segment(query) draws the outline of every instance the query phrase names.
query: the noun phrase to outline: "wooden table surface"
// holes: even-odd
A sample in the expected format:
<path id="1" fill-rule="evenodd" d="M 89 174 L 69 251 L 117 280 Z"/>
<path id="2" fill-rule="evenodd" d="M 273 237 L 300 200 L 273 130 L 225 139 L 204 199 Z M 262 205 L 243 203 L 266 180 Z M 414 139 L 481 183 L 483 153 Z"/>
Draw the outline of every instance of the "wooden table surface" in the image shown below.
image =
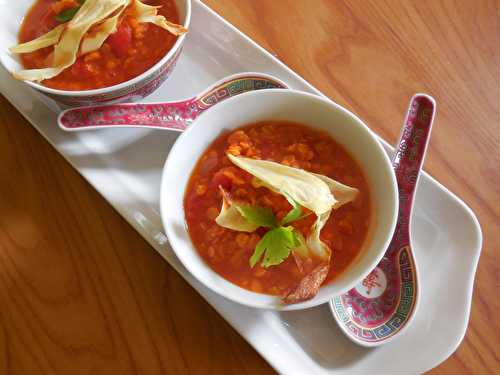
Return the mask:
<path id="1" fill-rule="evenodd" d="M 265 374 L 273 371 L 269 366 L 111 207 L 23 118 L 4 98 L 0 98 L 0 374 L 158 374 L 162 373 Z M 500 3 L 492 0 L 361 1 L 323 0 L 205 0 L 209 5 L 331 98 L 355 112 L 386 140 L 395 143 L 410 95 L 422 91 L 433 95 L 438 103 L 438 113 L 425 169 L 464 200 L 477 214 L 483 229 L 484 245 L 476 279 L 470 323 L 463 343 L 451 357 L 431 372 L 435 374 L 492 373 L 500 366 L 500 321 L 494 312 L 500 310 L 500 251 L 499 218 L 500 198 Z"/>

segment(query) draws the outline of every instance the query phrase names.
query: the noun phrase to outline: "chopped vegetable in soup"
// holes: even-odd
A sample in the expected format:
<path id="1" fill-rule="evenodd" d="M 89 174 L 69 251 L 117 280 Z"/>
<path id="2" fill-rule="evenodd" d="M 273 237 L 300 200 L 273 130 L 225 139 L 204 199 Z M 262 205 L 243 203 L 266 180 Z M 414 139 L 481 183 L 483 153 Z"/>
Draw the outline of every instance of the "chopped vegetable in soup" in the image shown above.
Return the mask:
<path id="1" fill-rule="evenodd" d="M 285 122 L 269 121 L 250 125 L 218 137 L 203 154 L 197 164 L 188 183 L 184 201 L 188 231 L 194 246 L 207 263 L 220 275 L 239 286 L 256 292 L 282 296 L 284 303 L 295 303 L 314 297 L 321 285 L 332 280 L 346 269 L 361 251 L 369 229 L 371 214 L 369 189 L 363 173 L 356 161 L 336 142 L 327 134 L 299 124 Z"/>
<path id="2" fill-rule="evenodd" d="M 13 74 L 16 78 L 41 82 L 48 87 L 64 90 L 86 90 L 107 87 L 127 81 L 143 73 L 161 60 L 173 46 L 178 36 L 187 31 L 178 24 L 179 16 L 173 0 L 155 0 L 142 2 L 137 0 L 38 0 L 29 11 L 22 24 L 19 35 L 20 44 L 10 48 L 11 52 L 20 54 L 22 64 L 27 69 Z"/>

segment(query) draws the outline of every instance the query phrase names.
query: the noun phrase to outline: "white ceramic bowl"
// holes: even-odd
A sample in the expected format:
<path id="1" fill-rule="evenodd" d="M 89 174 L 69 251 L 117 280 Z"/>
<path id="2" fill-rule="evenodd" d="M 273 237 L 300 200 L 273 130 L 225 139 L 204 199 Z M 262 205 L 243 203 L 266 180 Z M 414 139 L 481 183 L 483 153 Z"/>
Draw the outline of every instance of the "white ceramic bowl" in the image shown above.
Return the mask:
<path id="1" fill-rule="evenodd" d="M 325 303 L 334 296 L 346 292 L 357 284 L 375 267 L 382 257 L 392 237 L 396 222 L 398 210 L 397 185 L 391 162 L 370 129 L 352 113 L 327 99 L 297 91 L 272 89 L 246 93 L 229 99 L 213 107 L 197 119 L 178 139 L 167 158 L 162 177 L 161 194 L 161 214 L 164 226 L 171 245 L 184 266 L 203 284 L 214 291 L 236 302 L 255 307 L 287 310 L 302 309 Z M 370 185 L 374 210 L 371 226 L 371 234 L 359 256 L 339 278 L 321 288 L 317 296 L 308 301 L 286 306 L 281 305 L 278 297 L 255 293 L 239 287 L 220 276 L 207 265 L 193 246 L 186 228 L 183 201 L 186 186 L 191 172 L 200 156 L 215 138 L 225 129 L 234 129 L 246 124 L 265 120 L 281 120 L 297 122 L 326 131 L 338 142 L 346 148 L 362 167 Z"/>
<path id="2" fill-rule="evenodd" d="M 80 106 L 140 100 L 150 94 L 162 83 L 166 80 L 175 66 L 188 32 L 178 38 L 175 44 L 159 62 L 142 74 L 128 81 L 108 87 L 92 90 L 72 91 L 53 89 L 37 83 L 25 81 L 26 84 L 63 104 L 71 106 Z M 22 69 L 18 55 L 9 53 L 8 48 L 16 44 L 20 25 L 25 15 L 35 0 L 17 0 L 15 1 L 0 1 L 0 25 L 0 62 L 10 72 Z M 181 23 L 189 29 L 191 14 L 191 0 L 175 0 Z"/>

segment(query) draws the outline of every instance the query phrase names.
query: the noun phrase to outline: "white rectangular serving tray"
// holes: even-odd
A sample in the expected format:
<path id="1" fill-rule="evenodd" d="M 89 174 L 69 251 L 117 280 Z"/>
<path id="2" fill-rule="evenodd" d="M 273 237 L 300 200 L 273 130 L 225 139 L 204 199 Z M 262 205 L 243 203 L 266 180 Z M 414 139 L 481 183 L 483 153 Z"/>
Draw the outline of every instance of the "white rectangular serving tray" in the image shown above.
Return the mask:
<path id="1" fill-rule="evenodd" d="M 305 311 L 279 312 L 256 310 L 230 302 L 208 290 L 195 280 L 180 263 L 170 248 L 164 234 L 159 214 L 160 177 L 164 161 L 177 135 L 171 132 L 137 129 L 111 129 L 94 132 L 65 133 L 56 126 L 56 117 L 60 109 L 55 103 L 13 79 L 0 67 L 0 91 L 33 125 L 202 296 L 281 374 L 411 374 L 422 373 L 438 365 L 456 350 L 465 333 L 469 317 L 474 278 L 482 243 L 481 229 L 473 213 L 463 202 L 427 174 L 420 179 L 416 197 L 416 207 L 412 224 L 412 236 L 422 283 L 421 303 L 414 322 L 404 335 L 383 347 L 372 349 L 358 347 L 345 338 L 333 319 L 327 304 Z M 280 78 L 292 88 L 323 95 L 275 58 L 221 18 L 198 0 L 194 0 L 192 25 L 183 53 L 173 74 L 147 101 L 165 101 L 193 96 L 220 78 L 237 72 L 252 71 L 268 73 Z M 381 140 L 389 154 L 393 149 Z"/>

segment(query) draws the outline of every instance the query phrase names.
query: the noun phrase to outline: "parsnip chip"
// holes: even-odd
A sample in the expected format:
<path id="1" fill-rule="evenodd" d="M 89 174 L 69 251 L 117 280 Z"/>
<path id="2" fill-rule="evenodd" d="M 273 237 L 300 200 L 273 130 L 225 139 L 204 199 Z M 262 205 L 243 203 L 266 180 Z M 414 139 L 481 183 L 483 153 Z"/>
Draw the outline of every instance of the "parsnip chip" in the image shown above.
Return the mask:
<path id="1" fill-rule="evenodd" d="M 23 43 L 10 47 L 9 50 L 12 53 L 27 53 L 35 51 L 39 49 L 54 45 L 59 41 L 60 37 L 64 30 L 67 24 L 61 24 L 53 29 L 47 33 L 37 38 L 25 43 Z"/>
<path id="2" fill-rule="evenodd" d="M 134 0 L 134 3 L 137 14 L 137 18 L 138 22 L 143 23 L 152 23 L 166 30 L 175 36 L 179 36 L 187 32 L 187 30 L 184 26 L 180 25 L 167 21 L 165 17 L 157 14 L 159 6 L 151 6 L 143 3 L 138 0 Z"/>
<path id="3" fill-rule="evenodd" d="M 243 216 L 241 212 L 238 208 L 238 203 L 231 198 L 230 194 L 221 187 L 219 187 L 222 194 L 222 206 L 219 214 L 215 220 L 218 225 L 228 229 L 245 232 L 253 232 L 260 226 L 256 224 L 249 221 Z"/>
<path id="4" fill-rule="evenodd" d="M 91 33 L 87 34 L 83 39 L 80 50 L 80 54 L 83 55 L 100 49 L 105 40 L 113 33 L 117 30 L 118 21 L 124 9 L 124 7 L 121 11 L 114 16 L 95 26 L 91 29 Z"/>
<path id="5" fill-rule="evenodd" d="M 327 184 L 331 192 L 335 198 L 336 202 L 333 206 L 334 210 L 338 208 L 345 204 L 354 200 L 359 192 L 359 190 L 357 189 L 341 183 L 326 176 L 318 174 L 312 173 L 319 178 Z"/>
<path id="6" fill-rule="evenodd" d="M 318 257 L 322 259 L 329 259 L 331 252 L 330 248 L 326 244 L 321 241 L 320 236 L 321 230 L 328 220 L 331 212 L 331 210 L 317 216 L 317 218 L 315 222 L 312 226 L 311 232 L 307 238 L 306 241 L 307 248 Z"/>
<path id="7" fill-rule="evenodd" d="M 263 160 L 259 160 L 243 157 L 237 157 L 227 154 L 232 163 L 256 177 L 268 187 L 276 192 L 291 198 L 302 206 L 309 209 L 318 215 L 330 210 L 336 201 L 327 184 L 313 174 L 304 170 L 287 166 L 279 163 Z"/>

